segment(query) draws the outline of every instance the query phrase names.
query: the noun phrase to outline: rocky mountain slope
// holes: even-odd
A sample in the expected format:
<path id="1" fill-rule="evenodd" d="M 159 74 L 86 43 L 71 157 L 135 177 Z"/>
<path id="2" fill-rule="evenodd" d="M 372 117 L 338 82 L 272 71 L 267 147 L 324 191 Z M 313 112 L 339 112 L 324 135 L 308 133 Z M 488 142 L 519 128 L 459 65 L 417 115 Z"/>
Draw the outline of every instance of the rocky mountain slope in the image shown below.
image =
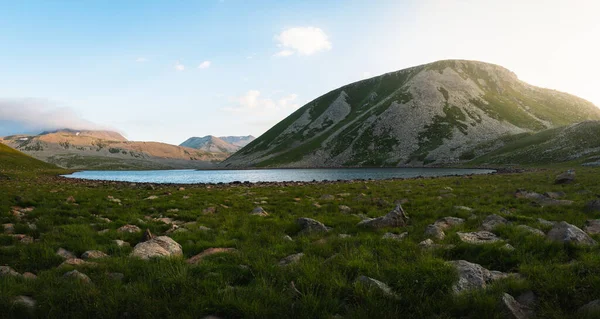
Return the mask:
<path id="1" fill-rule="evenodd" d="M 225 167 L 269 166 L 274 167 L 398 166 L 440 165 L 466 161 L 479 146 L 507 136 L 536 132 L 589 120 L 600 120 L 600 110 L 590 102 L 565 93 L 533 86 L 519 80 L 515 74 L 500 66 L 476 61 L 446 60 L 401 70 L 351 84 L 327 93 L 302 107 L 221 164 Z M 492 145 L 486 152 L 494 151 Z"/>
<path id="2" fill-rule="evenodd" d="M 77 169 L 160 169 L 183 168 L 208 168 L 225 159 L 229 154 L 221 152 L 209 152 L 157 142 L 140 142 L 128 141 L 119 133 L 103 131 L 78 131 L 66 129 L 52 132 L 45 132 L 36 136 L 24 135 L 10 136 L 3 138 L 0 142 L 43 161 L 55 164 L 62 167 Z"/>
<path id="3" fill-rule="evenodd" d="M 192 137 L 185 141 L 179 146 L 187 147 L 210 152 L 216 152 L 233 153 L 237 151 L 248 144 L 256 138 L 252 136 L 233 136 L 217 137 L 210 135 L 202 137 Z"/>

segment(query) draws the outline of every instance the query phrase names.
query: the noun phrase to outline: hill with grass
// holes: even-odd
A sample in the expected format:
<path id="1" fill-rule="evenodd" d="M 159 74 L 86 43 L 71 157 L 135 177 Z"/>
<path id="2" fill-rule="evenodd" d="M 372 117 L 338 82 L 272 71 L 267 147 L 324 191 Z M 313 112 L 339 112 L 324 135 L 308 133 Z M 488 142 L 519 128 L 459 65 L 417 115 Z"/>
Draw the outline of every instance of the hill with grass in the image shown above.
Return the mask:
<path id="1" fill-rule="evenodd" d="M 569 94 L 533 86 L 519 80 L 515 74 L 500 66 L 476 61 L 446 60 L 405 69 L 347 85 L 321 96 L 302 107 L 221 164 L 225 167 L 332 167 L 355 166 L 407 166 L 440 165 L 459 163 L 472 159 L 472 154 L 484 144 L 509 136 L 521 136 L 589 120 L 600 120 L 600 110 L 590 102 Z"/>
<path id="2" fill-rule="evenodd" d="M 180 146 L 201 150 L 209 152 L 214 152 L 233 153 L 237 151 L 248 144 L 256 138 L 252 136 L 233 136 L 217 137 L 210 135 L 202 137 L 192 137 L 185 141 Z"/>
<path id="3" fill-rule="evenodd" d="M 210 152 L 156 142 L 143 142 L 129 141 L 120 134 L 115 132 L 101 131 L 81 131 L 65 129 L 36 135 L 19 135 L 4 137 L 0 142 L 43 161 L 65 168 L 76 169 L 167 169 L 190 168 L 208 168 L 225 159 L 230 154 L 222 152 Z"/>

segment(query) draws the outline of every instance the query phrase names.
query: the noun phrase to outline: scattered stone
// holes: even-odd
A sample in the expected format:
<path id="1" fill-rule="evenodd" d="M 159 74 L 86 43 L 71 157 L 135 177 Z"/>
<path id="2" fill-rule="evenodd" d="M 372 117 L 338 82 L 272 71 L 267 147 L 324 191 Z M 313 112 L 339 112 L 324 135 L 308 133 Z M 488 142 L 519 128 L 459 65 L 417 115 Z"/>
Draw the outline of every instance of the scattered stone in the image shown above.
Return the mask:
<path id="1" fill-rule="evenodd" d="M 173 219 L 172 218 L 164 217 L 162 218 L 157 218 L 153 220 L 160 222 L 161 222 L 165 224 L 171 224 L 173 223 Z"/>
<path id="2" fill-rule="evenodd" d="M 526 307 L 521 304 L 517 301 L 510 295 L 506 293 L 504 293 L 501 299 L 501 306 L 504 312 L 508 318 L 515 319 L 525 319 L 529 317 Z"/>
<path id="3" fill-rule="evenodd" d="M 76 202 L 75 198 L 73 196 L 69 196 L 66 200 L 67 203 L 71 204 Z"/>
<path id="4" fill-rule="evenodd" d="M 144 200 L 154 200 L 159 198 L 159 197 L 155 195 L 152 195 L 148 197 Z"/>
<path id="5" fill-rule="evenodd" d="M 204 209 L 203 209 L 202 213 L 205 214 L 212 214 L 216 213 L 216 207 L 209 207 Z"/>
<path id="6" fill-rule="evenodd" d="M 351 238 L 352 236 L 348 234 L 339 234 L 338 237 L 342 239 Z"/>
<path id="7" fill-rule="evenodd" d="M 251 215 L 265 217 L 270 215 L 261 207 L 259 206 L 254 209 L 253 210 L 250 214 Z"/>
<path id="8" fill-rule="evenodd" d="M 302 228 L 298 235 L 305 235 L 317 233 L 321 233 L 328 232 L 329 228 L 327 227 L 322 223 L 313 219 L 309 218 L 297 218 L 296 223 Z"/>
<path id="9" fill-rule="evenodd" d="M 554 226 L 557 222 L 551 221 L 546 220 L 538 217 L 537 222 L 540 224 L 544 226 L 550 227 Z"/>
<path id="10" fill-rule="evenodd" d="M 582 230 L 575 226 L 562 221 L 562 222 L 555 224 L 553 228 L 548 232 L 547 237 L 549 240 L 565 243 L 570 243 L 586 245 L 595 245 L 596 241 L 594 240 Z"/>
<path id="11" fill-rule="evenodd" d="M 342 197 L 347 197 L 351 196 L 351 193 L 340 193 L 338 194 L 337 195 L 337 196 Z"/>
<path id="12" fill-rule="evenodd" d="M 18 296 L 13 299 L 13 304 L 22 307 L 26 308 L 30 313 L 31 314 L 33 314 L 36 306 L 36 301 L 32 298 L 28 296 L 24 296 L 20 295 L 22 296 Z"/>
<path id="13" fill-rule="evenodd" d="M 556 176 L 555 180 L 555 184 L 569 184 L 574 182 L 575 180 L 575 171 L 573 170 L 568 170 L 568 171 L 557 176 Z"/>
<path id="14" fill-rule="evenodd" d="M 4 233 L 9 234 L 14 234 L 15 230 L 14 228 L 14 224 L 10 223 L 9 223 L 1 225 L 3 226 Z"/>
<path id="15" fill-rule="evenodd" d="M 393 210 L 384 216 L 372 219 L 363 220 L 357 224 L 357 226 L 373 228 L 378 229 L 378 228 L 393 227 L 401 227 L 406 226 L 409 218 L 401 206 L 402 205 L 397 205 Z"/>
<path id="16" fill-rule="evenodd" d="M 507 245 L 506 243 L 503 247 L 502 245 L 502 249 L 509 251 L 513 251 L 516 249 L 513 246 L 507 243 Z"/>
<path id="17" fill-rule="evenodd" d="M 596 200 L 591 201 L 586 204 L 585 209 L 586 212 L 600 212 L 600 199 L 596 199 Z"/>
<path id="18" fill-rule="evenodd" d="M 595 219 L 597 220 L 590 220 L 586 221 L 586 223 L 584 227 L 585 232 L 591 235 L 598 234 L 600 234 L 600 219 Z"/>
<path id="19" fill-rule="evenodd" d="M 429 238 L 419 243 L 419 246 L 423 248 L 429 248 L 434 246 L 435 245 L 433 240 Z"/>
<path id="20" fill-rule="evenodd" d="M 405 232 L 400 234 L 396 234 L 388 232 L 389 233 L 385 233 L 382 237 L 382 239 L 387 239 L 400 241 L 402 240 L 408 236 L 408 232 Z"/>
<path id="21" fill-rule="evenodd" d="M 494 243 L 502 240 L 494 234 L 488 231 L 479 231 L 477 232 L 471 232 L 467 233 L 457 232 L 457 236 L 458 235 L 461 241 L 472 244 L 483 244 Z"/>
<path id="22" fill-rule="evenodd" d="M 578 312 L 582 314 L 589 315 L 596 314 L 596 315 L 600 314 L 600 299 L 597 299 L 590 302 L 579 308 Z"/>
<path id="23" fill-rule="evenodd" d="M 196 229 L 199 231 L 207 232 L 208 231 L 212 231 L 212 229 L 208 227 L 204 226 L 200 226 Z"/>
<path id="24" fill-rule="evenodd" d="M 282 238 L 287 241 L 293 241 L 292 237 L 291 237 L 288 235 L 284 235 Z"/>
<path id="25" fill-rule="evenodd" d="M 86 275 L 76 270 L 73 270 L 68 272 L 63 275 L 64 278 L 75 279 L 88 284 L 92 283 L 90 278 Z"/>
<path id="26" fill-rule="evenodd" d="M 34 280 L 32 279 L 37 279 L 37 275 L 34 274 L 30 272 L 26 272 L 22 274 L 25 279 Z"/>
<path id="27" fill-rule="evenodd" d="M 566 196 L 566 193 L 561 191 L 557 191 L 559 192 L 547 192 L 543 194 L 545 196 L 552 199 L 558 199 Z"/>
<path id="28" fill-rule="evenodd" d="M 487 285 L 493 281 L 509 277 L 515 275 L 495 271 L 491 271 L 485 268 L 480 265 L 463 260 L 448 261 L 450 265 L 454 266 L 457 271 L 459 276 L 459 280 L 452 288 L 456 294 L 466 291 L 477 289 L 486 288 Z"/>
<path id="29" fill-rule="evenodd" d="M 21 277 L 21 274 L 15 271 L 15 270 L 8 266 L 0 266 L 0 277 Z"/>
<path id="30" fill-rule="evenodd" d="M 445 234 L 443 230 L 437 226 L 432 224 L 433 225 L 428 225 L 425 230 L 425 236 L 428 237 L 434 238 L 439 240 L 443 240 L 445 238 Z"/>
<path id="31" fill-rule="evenodd" d="M 526 225 L 519 225 L 515 228 L 525 231 L 526 231 L 532 234 L 540 236 L 545 236 L 545 233 L 542 231 L 536 228 L 531 227 Z"/>
<path id="32" fill-rule="evenodd" d="M 129 225 L 125 225 L 117 229 L 117 232 L 124 233 L 138 233 L 142 231 L 138 226 L 127 224 Z"/>
<path id="33" fill-rule="evenodd" d="M 339 209 L 341 213 L 347 214 L 351 212 L 352 210 L 351 208 L 345 205 L 339 205 Z"/>
<path id="34" fill-rule="evenodd" d="M 88 262 L 78 258 L 70 258 L 66 260 L 61 264 L 60 263 L 59 267 L 68 266 L 73 266 L 88 265 L 92 265 L 95 263 Z"/>
<path id="35" fill-rule="evenodd" d="M 334 200 L 335 198 L 335 196 L 327 194 L 326 195 L 322 195 L 320 198 L 320 200 Z"/>
<path id="36" fill-rule="evenodd" d="M 147 260 L 154 257 L 161 257 L 182 256 L 183 254 L 182 249 L 180 244 L 179 244 L 169 237 L 165 236 L 159 236 L 144 242 L 138 243 L 134 248 L 130 256 L 133 257 L 137 257 L 142 259 Z"/>
<path id="37" fill-rule="evenodd" d="M 34 242 L 34 238 L 30 236 L 23 234 L 14 234 L 10 236 L 14 238 L 18 241 L 23 244 L 31 244 Z"/>
<path id="38" fill-rule="evenodd" d="M 453 209 L 459 211 L 471 212 L 475 210 L 474 209 L 466 206 L 454 206 Z"/>
<path id="39" fill-rule="evenodd" d="M 189 264 L 196 264 L 200 263 L 203 259 L 209 256 L 221 253 L 233 253 L 237 251 L 235 248 L 208 248 L 202 252 L 190 258 L 186 261 Z"/>
<path id="40" fill-rule="evenodd" d="M 433 225 L 434 225 L 443 230 L 446 230 L 457 225 L 459 225 L 465 222 L 465 220 L 461 218 L 455 217 L 445 217 L 436 221 Z"/>
<path id="41" fill-rule="evenodd" d="M 107 196 L 108 201 L 111 202 L 119 204 L 121 204 L 121 200 L 117 198 L 113 198 L 115 197 L 108 195 L 110 196 Z"/>
<path id="42" fill-rule="evenodd" d="M 118 240 L 118 239 L 113 241 L 117 246 L 122 247 L 129 247 L 131 246 L 129 242 L 126 242 L 122 240 Z"/>
<path id="43" fill-rule="evenodd" d="M 388 285 L 378 280 L 365 276 L 361 276 L 357 278 L 356 283 L 359 283 L 363 285 L 369 289 L 377 289 L 384 293 L 385 295 L 390 296 L 396 297 L 396 295 Z"/>
<path id="44" fill-rule="evenodd" d="M 485 218 L 483 222 L 481 227 L 483 230 L 490 231 L 494 230 L 497 227 L 503 225 L 507 225 L 508 221 L 504 218 L 498 215 L 493 214 L 495 215 L 490 215 Z"/>
<path id="45" fill-rule="evenodd" d="M 282 266 L 286 266 L 297 263 L 298 262 L 304 257 L 304 253 L 296 253 L 298 254 L 293 254 L 286 257 L 280 260 L 279 265 Z"/>
<path id="46" fill-rule="evenodd" d="M 81 259 L 85 260 L 92 259 L 99 259 L 108 257 L 108 255 L 101 251 L 95 250 L 85 251 L 81 256 Z"/>

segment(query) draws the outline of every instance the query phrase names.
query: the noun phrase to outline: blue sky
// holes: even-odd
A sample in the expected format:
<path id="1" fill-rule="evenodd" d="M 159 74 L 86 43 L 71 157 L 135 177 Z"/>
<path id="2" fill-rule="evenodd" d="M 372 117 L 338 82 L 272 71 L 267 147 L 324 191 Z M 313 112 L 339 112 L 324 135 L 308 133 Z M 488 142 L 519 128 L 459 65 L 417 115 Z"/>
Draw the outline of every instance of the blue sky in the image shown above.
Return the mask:
<path id="1" fill-rule="evenodd" d="M 576 0 L 568 4 L 561 1 L 546 1 L 543 7 L 537 1 L 433 0 L 411 1 L 301 0 L 257 1 L 226 0 L 182 1 L 0 1 L 0 135 L 51 125 L 116 128 L 132 140 L 153 140 L 179 144 L 190 136 L 217 135 L 259 135 L 305 103 L 339 86 L 371 76 L 437 60 L 450 58 L 473 59 L 500 64 L 516 72 L 520 78 L 533 84 L 569 92 L 600 104 L 597 36 L 600 32 L 596 16 L 600 8 L 594 1 Z"/>

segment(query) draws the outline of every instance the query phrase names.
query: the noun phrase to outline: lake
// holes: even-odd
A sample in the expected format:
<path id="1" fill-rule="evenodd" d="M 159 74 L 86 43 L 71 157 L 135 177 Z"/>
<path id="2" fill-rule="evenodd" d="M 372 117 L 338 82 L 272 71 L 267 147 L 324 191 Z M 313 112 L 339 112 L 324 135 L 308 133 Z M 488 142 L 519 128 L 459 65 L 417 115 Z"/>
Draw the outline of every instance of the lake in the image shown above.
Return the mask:
<path id="1" fill-rule="evenodd" d="M 484 169 L 434 168 L 341 168 L 339 169 L 265 169 L 243 170 L 166 170 L 144 171 L 83 171 L 63 176 L 72 178 L 95 180 L 133 182 L 189 184 L 210 183 L 252 182 L 275 182 L 294 181 L 298 182 L 350 180 L 369 179 L 377 180 L 401 178 L 450 176 L 454 175 L 489 174 L 496 171 Z"/>

